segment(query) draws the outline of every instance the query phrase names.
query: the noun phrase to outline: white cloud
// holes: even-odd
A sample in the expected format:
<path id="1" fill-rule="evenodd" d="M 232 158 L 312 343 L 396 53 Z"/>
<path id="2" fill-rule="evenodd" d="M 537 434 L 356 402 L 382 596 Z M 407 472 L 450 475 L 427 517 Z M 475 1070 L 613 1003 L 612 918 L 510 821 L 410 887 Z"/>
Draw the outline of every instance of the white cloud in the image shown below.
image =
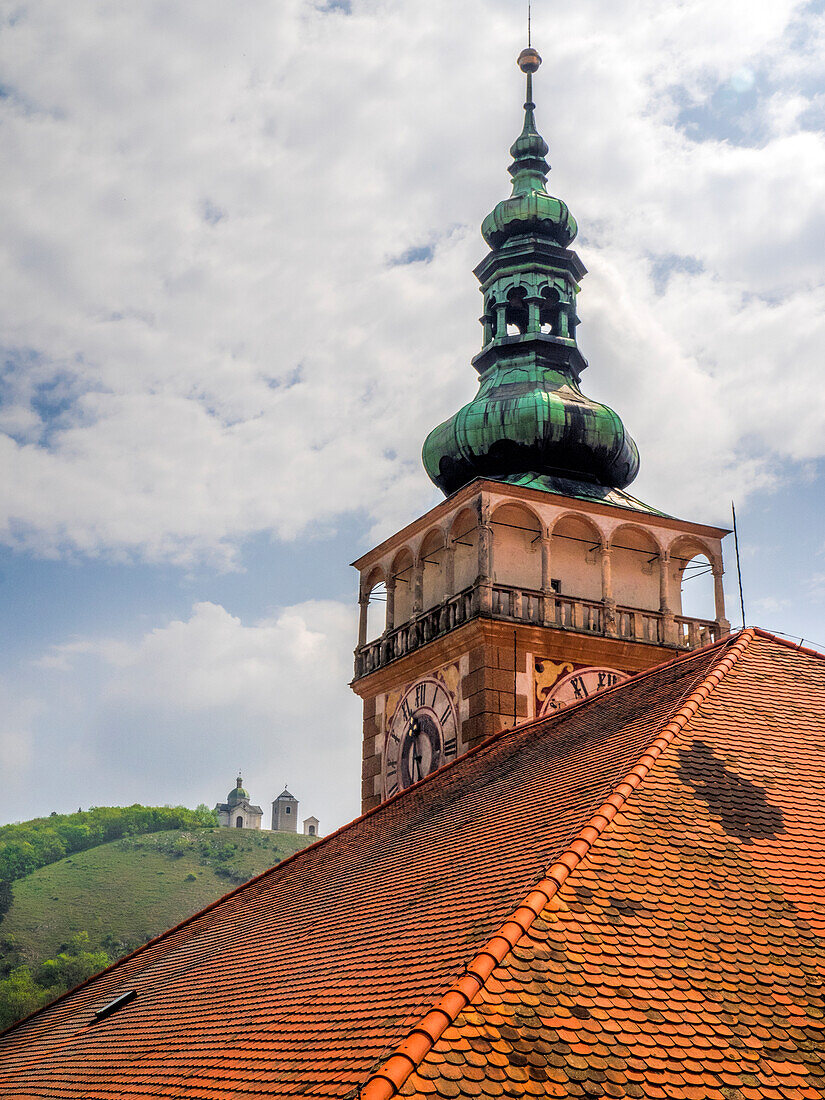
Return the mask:
<path id="1" fill-rule="evenodd" d="M 348 687 L 355 610 L 333 601 L 312 601 L 283 609 L 270 619 L 245 624 L 216 603 L 196 603 L 188 619 L 168 622 L 135 638 L 80 638 L 54 647 L 37 662 L 41 710 L 34 725 L 39 747 L 38 802 L 62 805 L 68 790 L 73 804 L 214 802 L 223 800 L 240 767 L 254 800 L 265 808 L 288 781 L 307 814 L 314 812 L 326 829 L 343 823 L 358 812 L 360 753 L 358 736 L 360 704 Z M 14 759 L 15 788 L 24 791 L 33 778 L 28 757 Z"/>
<path id="2" fill-rule="evenodd" d="M 425 432 L 472 395 L 479 301 L 470 269 L 485 252 L 476 225 L 506 189 L 507 146 L 517 132 L 521 87 L 513 62 L 523 31 L 505 0 L 421 1 L 415 4 L 354 0 L 351 15 L 305 2 L 113 7 L 52 2 L 19 5 L 3 36 L 4 221 L 0 287 L 8 365 L 2 376 L 0 537 L 43 553 L 138 555 L 154 561 L 231 560 L 239 539 L 263 529 L 287 538 L 349 510 L 364 509 L 380 534 L 433 500 L 417 458 Z M 581 298 L 582 344 L 592 363 L 585 388 L 612 401 L 640 440 L 645 472 L 638 488 L 667 509 L 712 517 L 730 497 L 775 482 L 784 460 L 822 456 L 825 401 L 818 383 L 822 331 L 825 141 L 803 121 L 822 95 L 822 16 L 800 3 L 632 5 L 593 1 L 567 12 L 563 37 L 551 36 L 552 13 L 536 5 L 536 34 L 547 61 L 536 82 L 540 126 L 551 143 L 552 187 L 570 202 L 584 231 L 579 250 L 591 270 Z M 679 124 L 679 103 L 709 103 L 714 90 L 767 70 L 773 79 L 752 108 L 766 137 L 754 146 L 692 139 Z M 650 257 L 663 254 L 699 258 L 657 294 Z M 391 266 L 392 259 L 423 245 L 433 246 L 432 261 Z"/>
<path id="3" fill-rule="evenodd" d="M 790 603 L 788 599 L 766 596 L 753 601 L 752 610 L 758 615 L 770 615 L 785 611 L 788 607 Z"/>

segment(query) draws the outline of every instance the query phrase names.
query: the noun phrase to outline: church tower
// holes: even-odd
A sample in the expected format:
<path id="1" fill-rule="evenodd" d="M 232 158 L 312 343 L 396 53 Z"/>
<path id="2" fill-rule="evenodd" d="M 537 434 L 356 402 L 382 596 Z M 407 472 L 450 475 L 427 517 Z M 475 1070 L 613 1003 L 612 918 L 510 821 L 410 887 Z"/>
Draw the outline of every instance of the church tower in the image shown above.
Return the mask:
<path id="1" fill-rule="evenodd" d="M 427 437 L 422 451 L 425 470 L 447 499 L 354 562 L 360 574 L 360 622 L 353 688 L 364 701 L 362 807 L 366 811 L 499 730 L 586 696 L 631 674 L 718 639 L 730 629 L 723 609 L 721 540 L 728 531 L 675 519 L 638 501 L 625 491 L 638 472 L 639 452 L 617 413 L 583 395 L 579 380 L 587 364 L 577 346 L 577 297 L 586 269 L 570 246 L 578 227 L 565 203 L 547 193 L 548 148 L 535 126 L 532 79 L 542 60 L 530 47 L 517 60 L 527 80 L 524 126 L 511 149 L 512 193 L 483 220 L 482 233 L 491 250 L 475 270 L 483 297 L 483 347 L 472 363 L 480 378 L 477 396 Z M 706 621 L 682 615 L 681 584 L 688 564 L 699 556 L 714 575 L 715 617 Z M 385 617 L 374 630 L 374 611 L 385 598 Z"/>

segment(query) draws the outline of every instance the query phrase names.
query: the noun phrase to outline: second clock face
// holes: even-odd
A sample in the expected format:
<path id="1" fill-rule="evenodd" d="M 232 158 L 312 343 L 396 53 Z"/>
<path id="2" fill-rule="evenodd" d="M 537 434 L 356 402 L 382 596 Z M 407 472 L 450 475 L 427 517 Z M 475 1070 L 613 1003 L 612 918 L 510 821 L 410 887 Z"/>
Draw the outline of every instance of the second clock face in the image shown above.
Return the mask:
<path id="1" fill-rule="evenodd" d="M 615 669 L 603 667 L 585 667 L 561 678 L 546 696 L 541 711 L 541 715 L 547 714 L 584 699 L 595 692 L 627 679 L 627 674 Z"/>
<path id="2" fill-rule="evenodd" d="M 442 681 L 434 677 L 427 677 L 412 685 L 402 697 L 391 719 L 384 748 L 383 767 L 385 797 L 389 797 L 413 784 L 456 756 L 458 733 L 457 713 L 454 700 Z"/>

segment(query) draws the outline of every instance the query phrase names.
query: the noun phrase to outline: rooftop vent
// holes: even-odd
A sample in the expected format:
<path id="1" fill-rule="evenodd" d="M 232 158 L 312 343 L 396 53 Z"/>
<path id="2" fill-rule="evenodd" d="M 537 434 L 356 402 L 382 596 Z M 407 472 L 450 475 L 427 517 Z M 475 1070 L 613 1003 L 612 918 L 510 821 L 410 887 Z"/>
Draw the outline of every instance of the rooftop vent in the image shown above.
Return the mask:
<path id="1" fill-rule="evenodd" d="M 120 1009 L 137 997 L 137 993 L 134 989 L 125 992 L 119 995 L 101 1008 L 94 1012 L 94 1020 L 99 1021 Z"/>

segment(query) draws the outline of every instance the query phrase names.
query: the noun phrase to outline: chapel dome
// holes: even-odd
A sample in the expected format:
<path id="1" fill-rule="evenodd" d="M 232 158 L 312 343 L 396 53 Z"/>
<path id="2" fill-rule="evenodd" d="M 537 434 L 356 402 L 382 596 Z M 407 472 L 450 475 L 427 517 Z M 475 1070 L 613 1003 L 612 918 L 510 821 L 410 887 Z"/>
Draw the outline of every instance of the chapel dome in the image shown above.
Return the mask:
<path id="1" fill-rule="evenodd" d="M 249 800 L 249 795 L 242 785 L 242 779 L 239 775 L 237 779 L 235 788 L 228 793 L 227 800 L 228 804 L 232 805 L 242 800 Z"/>

